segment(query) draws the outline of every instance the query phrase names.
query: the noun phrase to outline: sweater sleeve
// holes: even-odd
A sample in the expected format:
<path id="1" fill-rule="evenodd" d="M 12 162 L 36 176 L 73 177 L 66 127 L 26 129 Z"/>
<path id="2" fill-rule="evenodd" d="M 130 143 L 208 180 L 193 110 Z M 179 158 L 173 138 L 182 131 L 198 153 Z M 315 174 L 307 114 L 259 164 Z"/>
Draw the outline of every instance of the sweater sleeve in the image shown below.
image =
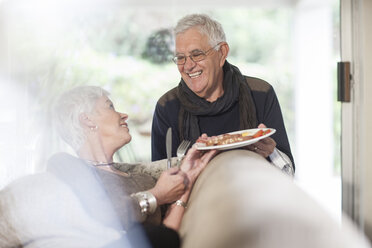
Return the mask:
<path id="1" fill-rule="evenodd" d="M 154 161 L 166 158 L 165 139 L 167 127 L 169 126 L 163 113 L 161 107 L 157 103 L 155 110 L 153 118 L 151 136 L 151 145 L 152 157 L 152 161 Z"/>
<path id="2" fill-rule="evenodd" d="M 276 129 L 276 133 L 271 137 L 276 141 L 278 149 L 283 152 L 289 157 L 292 162 L 294 167 L 294 162 L 289 143 L 288 137 L 286 131 L 282 114 L 280 105 L 277 97 L 273 87 L 270 87 L 265 98 L 264 108 L 263 113 L 263 118 L 259 121 L 269 127 Z"/>
<path id="3" fill-rule="evenodd" d="M 293 167 L 294 169 L 294 160 L 291 151 L 289 143 L 282 114 L 280 105 L 275 91 L 271 85 L 262 79 L 251 77 L 246 76 L 246 80 L 252 91 L 252 95 L 255 103 L 258 124 L 262 123 L 266 125 L 267 127 L 276 129 L 276 133 L 271 136 L 277 144 L 277 148 L 288 156 L 292 162 Z"/>
<path id="4" fill-rule="evenodd" d="M 167 130 L 170 126 L 172 129 L 172 155 L 175 156 L 177 147 L 180 143 L 179 139 L 178 122 L 178 116 L 180 104 L 176 94 L 176 88 L 174 88 L 168 92 L 160 98 L 156 105 L 153 117 L 152 125 L 151 138 L 152 160 L 153 161 L 164 159 L 166 158 L 166 150 L 165 139 Z"/>

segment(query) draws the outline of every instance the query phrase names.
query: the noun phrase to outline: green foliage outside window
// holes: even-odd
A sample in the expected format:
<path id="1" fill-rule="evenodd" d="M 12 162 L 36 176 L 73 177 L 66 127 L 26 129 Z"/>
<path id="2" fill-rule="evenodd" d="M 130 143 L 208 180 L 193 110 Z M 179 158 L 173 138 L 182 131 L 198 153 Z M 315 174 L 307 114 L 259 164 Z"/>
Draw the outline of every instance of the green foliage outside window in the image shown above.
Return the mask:
<path id="1" fill-rule="evenodd" d="M 98 85 L 108 89 L 118 110 L 129 114 L 133 141 L 129 151 L 121 153 L 125 160 L 150 160 L 149 134 L 152 116 L 157 99 L 168 90 L 176 86 L 180 79 L 176 65 L 171 61 L 173 44 L 171 29 L 176 23 L 177 19 L 188 12 L 184 11 L 140 10 L 132 8 L 118 8 L 109 10 L 98 10 L 65 19 L 66 24 L 59 29 L 42 23 L 37 26 L 30 26 L 28 17 L 16 12 L 19 29 L 15 29 L 11 36 L 12 45 L 10 49 L 13 58 L 18 62 L 17 69 L 13 76 L 23 83 L 28 85 L 29 91 L 38 101 L 39 105 L 31 106 L 38 112 L 47 113 L 56 95 L 64 90 L 77 85 Z M 214 11 L 204 11 L 221 22 L 225 30 L 230 49 L 228 60 L 239 67 L 244 74 L 262 78 L 273 85 L 280 101 L 292 147 L 294 147 L 294 122 L 293 83 L 291 52 L 291 22 L 293 13 L 290 8 L 271 9 L 227 8 L 216 8 Z M 10 28 L 14 28 L 10 22 Z"/>

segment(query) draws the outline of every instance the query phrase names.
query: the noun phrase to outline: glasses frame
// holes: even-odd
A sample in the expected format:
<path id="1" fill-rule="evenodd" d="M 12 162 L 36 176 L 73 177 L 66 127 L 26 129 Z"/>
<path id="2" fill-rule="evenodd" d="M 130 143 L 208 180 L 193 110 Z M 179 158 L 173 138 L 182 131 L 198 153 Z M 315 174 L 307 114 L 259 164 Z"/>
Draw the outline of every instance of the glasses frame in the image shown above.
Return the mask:
<path id="1" fill-rule="evenodd" d="M 179 55 L 173 57 L 172 60 L 176 65 L 185 65 L 188 57 L 189 58 L 194 62 L 199 62 L 205 59 L 206 59 L 207 56 L 210 51 L 214 49 L 218 46 L 220 46 L 222 42 L 219 42 L 219 43 L 212 47 L 206 51 L 204 51 L 200 50 L 201 53 L 202 51 L 203 57 L 202 59 L 194 60 L 193 58 L 193 54 L 189 55 L 188 56 L 184 55 L 185 59 L 183 63 L 177 63 L 177 58 Z M 216 51 L 218 51 L 217 49 Z"/>

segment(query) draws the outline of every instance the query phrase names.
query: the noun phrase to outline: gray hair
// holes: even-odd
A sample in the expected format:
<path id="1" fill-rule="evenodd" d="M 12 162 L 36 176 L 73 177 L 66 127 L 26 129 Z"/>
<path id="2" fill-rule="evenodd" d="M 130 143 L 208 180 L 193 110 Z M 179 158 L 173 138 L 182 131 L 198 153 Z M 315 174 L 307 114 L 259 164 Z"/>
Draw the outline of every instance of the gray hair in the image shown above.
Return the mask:
<path id="1" fill-rule="evenodd" d="M 95 104 L 100 97 L 110 95 L 107 91 L 99 87 L 93 86 L 79 86 L 68 91 L 62 94 L 57 101 L 54 107 L 54 120 L 56 128 L 62 138 L 76 151 L 78 151 L 84 142 L 86 138 L 84 130 L 80 122 L 80 115 L 84 113 L 93 113 L 95 108 Z"/>
<path id="2" fill-rule="evenodd" d="M 178 21 L 177 25 L 174 29 L 174 36 L 184 32 L 191 28 L 197 27 L 201 33 L 207 35 L 209 39 L 210 46 L 216 46 L 218 43 L 226 41 L 225 33 L 220 23 L 215 20 L 211 19 L 208 15 L 202 14 L 190 14 L 192 15 L 187 15 Z M 218 50 L 218 47 L 215 49 Z"/>

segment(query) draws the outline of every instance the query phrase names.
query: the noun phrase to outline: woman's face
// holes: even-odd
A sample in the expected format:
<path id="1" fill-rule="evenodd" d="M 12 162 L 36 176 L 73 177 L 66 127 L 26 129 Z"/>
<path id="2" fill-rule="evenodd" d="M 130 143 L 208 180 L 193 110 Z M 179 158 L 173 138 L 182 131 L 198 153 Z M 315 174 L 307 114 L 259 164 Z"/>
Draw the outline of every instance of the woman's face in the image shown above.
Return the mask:
<path id="1" fill-rule="evenodd" d="M 120 113 L 116 111 L 112 102 L 107 96 L 103 96 L 98 99 L 96 104 L 94 113 L 92 114 L 91 118 L 94 124 L 98 126 L 98 132 L 103 143 L 104 147 L 109 146 L 114 149 L 118 149 L 131 141 L 131 135 L 129 134 L 129 130 L 128 125 L 126 121 L 128 118 L 128 114 Z"/>

